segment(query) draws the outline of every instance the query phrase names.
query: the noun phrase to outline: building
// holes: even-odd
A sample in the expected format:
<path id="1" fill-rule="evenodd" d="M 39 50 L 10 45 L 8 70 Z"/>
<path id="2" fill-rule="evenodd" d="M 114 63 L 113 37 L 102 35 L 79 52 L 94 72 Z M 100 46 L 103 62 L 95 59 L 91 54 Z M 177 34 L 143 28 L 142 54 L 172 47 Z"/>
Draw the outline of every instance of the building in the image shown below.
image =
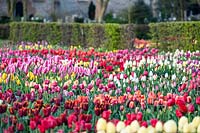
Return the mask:
<path id="1" fill-rule="evenodd" d="M 65 20 L 68 18 L 75 16 L 80 16 L 86 18 L 88 17 L 88 9 L 89 5 L 92 0 L 26 0 L 27 10 L 26 15 L 28 19 L 32 19 L 35 18 L 39 19 L 40 18 L 48 20 L 56 19 L 60 19 Z M 110 12 L 117 13 L 121 10 L 125 8 L 128 8 L 129 5 L 134 3 L 137 0 L 110 0 L 107 10 L 107 12 Z M 13 16 L 16 17 L 22 17 L 24 14 L 24 5 L 25 7 L 23 0 L 15 0 L 15 7 L 13 11 Z M 0 17 L 5 16 L 9 16 L 7 0 L 0 0 Z M 151 0 L 145 0 L 145 4 L 151 5 Z M 93 0 L 94 2 L 95 4 L 95 0 Z"/>

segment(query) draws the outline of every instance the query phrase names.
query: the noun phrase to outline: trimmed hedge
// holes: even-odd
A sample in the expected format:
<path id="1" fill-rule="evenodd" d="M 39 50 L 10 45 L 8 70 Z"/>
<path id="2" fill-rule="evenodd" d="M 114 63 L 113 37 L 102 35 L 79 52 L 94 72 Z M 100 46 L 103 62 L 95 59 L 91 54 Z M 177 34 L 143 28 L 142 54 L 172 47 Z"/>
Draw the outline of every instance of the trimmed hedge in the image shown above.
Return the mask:
<path id="1" fill-rule="evenodd" d="M 8 39 L 9 35 L 9 24 L 0 24 L 0 39 Z"/>
<path id="2" fill-rule="evenodd" d="M 200 50 L 200 22 L 165 22 L 161 23 L 153 23 L 149 24 L 150 28 L 150 33 L 153 41 L 157 43 L 160 49 L 168 51 L 167 50 L 173 51 L 178 48 L 179 49 L 194 51 L 196 50 Z"/>
<path id="3" fill-rule="evenodd" d="M 135 25 L 131 25 L 109 24 L 80 24 L 76 23 L 70 24 L 48 23 L 42 23 L 22 22 L 14 22 L 10 24 L 10 40 L 15 41 L 13 42 L 22 41 L 30 41 L 34 42 L 40 40 L 46 40 L 51 44 L 62 44 L 70 46 L 71 45 L 79 45 L 83 47 L 96 47 L 94 48 L 101 47 L 110 50 L 122 48 L 130 48 L 131 41 L 134 37 L 134 32 L 133 32 Z"/>

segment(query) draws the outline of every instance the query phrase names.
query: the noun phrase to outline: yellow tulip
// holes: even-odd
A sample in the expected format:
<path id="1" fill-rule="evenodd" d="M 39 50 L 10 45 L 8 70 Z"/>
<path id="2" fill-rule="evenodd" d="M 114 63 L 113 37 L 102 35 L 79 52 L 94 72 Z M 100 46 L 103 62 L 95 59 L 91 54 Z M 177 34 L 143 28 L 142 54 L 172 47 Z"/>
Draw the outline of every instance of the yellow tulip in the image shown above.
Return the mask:
<path id="1" fill-rule="evenodd" d="M 17 81 L 16 79 L 16 84 L 19 85 L 21 85 L 21 83 L 19 79 Z"/>
<path id="2" fill-rule="evenodd" d="M 2 79 L 5 80 L 7 79 L 7 74 L 5 73 L 2 74 Z"/>
<path id="3" fill-rule="evenodd" d="M 111 122 L 108 122 L 106 128 L 107 133 L 115 133 L 116 131 L 115 125 Z"/>
<path id="4" fill-rule="evenodd" d="M 175 121 L 173 120 L 167 120 L 169 121 L 165 122 L 164 127 L 164 131 L 167 133 L 176 133 L 177 131 L 177 125 Z"/>
<path id="5" fill-rule="evenodd" d="M 183 116 L 179 119 L 178 126 L 178 130 L 182 132 L 185 124 L 188 124 L 188 120 L 187 117 Z"/>
<path id="6" fill-rule="evenodd" d="M 105 131 L 107 126 L 107 123 L 105 119 L 101 118 L 97 121 L 97 123 L 96 127 L 97 131 Z"/>
<path id="7" fill-rule="evenodd" d="M 121 130 L 125 128 L 125 123 L 121 121 L 120 120 L 117 124 L 116 130 L 117 132 L 121 132 Z"/>

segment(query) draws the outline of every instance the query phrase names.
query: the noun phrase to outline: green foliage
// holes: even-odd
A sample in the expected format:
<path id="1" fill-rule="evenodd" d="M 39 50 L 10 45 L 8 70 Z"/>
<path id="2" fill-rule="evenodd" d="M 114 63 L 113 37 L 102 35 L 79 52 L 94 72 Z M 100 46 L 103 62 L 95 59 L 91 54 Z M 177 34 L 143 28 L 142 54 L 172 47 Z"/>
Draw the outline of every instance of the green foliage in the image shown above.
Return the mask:
<path id="1" fill-rule="evenodd" d="M 77 23 L 67 24 L 49 23 L 43 24 L 45 23 L 24 22 L 16 23 L 18 22 L 14 22 L 10 24 L 10 40 L 15 41 L 13 42 L 22 41 L 32 41 L 34 42 L 40 40 L 45 40 L 54 45 L 57 44 L 62 44 L 68 46 L 72 45 L 74 46 L 78 46 L 79 45 L 85 48 L 90 47 L 98 48 L 100 47 L 104 47 L 109 50 L 117 49 L 122 48 L 122 49 L 130 47 L 129 46 L 130 40 L 133 39 L 134 35 L 133 30 L 130 25 L 108 24 L 83 24 Z"/>
<path id="2" fill-rule="evenodd" d="M 200 22 L 170 22 L 165 23 L 152 23 L 149 25 L 150 27 L 151 36 L 153 41 L 157 43 L 160 49 L 167 51 L 168 50 L 173 51 L 177 49 L 178 48 L 180 49 L 193 51 L 198 50 L 200 49 Z"/>
<path id="3" fill-rule="evenodd" d="M 105 15 L 104 20 L 106 23 L 114 23 L 123 24 L 127 24 L 128 22 L 128 20 L 126 19 L 123 18 L 125 17 L 118 16 L 115 18 L 113 17 L 113 13 L 109 13 Z"/>

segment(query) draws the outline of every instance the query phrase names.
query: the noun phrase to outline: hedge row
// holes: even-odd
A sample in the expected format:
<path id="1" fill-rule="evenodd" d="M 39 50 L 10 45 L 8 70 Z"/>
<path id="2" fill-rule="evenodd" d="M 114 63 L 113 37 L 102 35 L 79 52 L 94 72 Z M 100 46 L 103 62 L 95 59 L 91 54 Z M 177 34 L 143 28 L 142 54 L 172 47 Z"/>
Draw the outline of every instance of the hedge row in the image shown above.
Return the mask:
<path id="1" fill-rule="evenodd" d="M 153 23 L 149 25 L 150 27 L 150 33 L 153 41 L 157 43 L 160 49 L 168 51 L 166 50 L 168 50 L 172 51 L 178 48 L 180 49 L 193 51 L 196 50 L 200 50 L 200 22 L 169 22 L 165 23 Z"/>
<path id="2" fill-rule="evenodd" d="M 9 24 L 0 24 L 0 39 L 8 39 L 9 35 Z"/>
<path id="3" fill-rule="evenodd" d="M 14 22 L 10 24 L 10 40 L 15 41 L 13 42 L 22 41 L 32 41 L 34 42 L 40 40 L 46 40 L 51 44 L 56 44 L 75 45 L 79 45 L 83 47 L 103 47 L 109 50 L 124 48 L 128 48 L 131 47 L 131 41 L 134 37 L 134 25 L 130 25 L 110 24 L 73 24 L 68 24 L 48 23 L 44 24 L 44 23 L 16 22 Z"/>

